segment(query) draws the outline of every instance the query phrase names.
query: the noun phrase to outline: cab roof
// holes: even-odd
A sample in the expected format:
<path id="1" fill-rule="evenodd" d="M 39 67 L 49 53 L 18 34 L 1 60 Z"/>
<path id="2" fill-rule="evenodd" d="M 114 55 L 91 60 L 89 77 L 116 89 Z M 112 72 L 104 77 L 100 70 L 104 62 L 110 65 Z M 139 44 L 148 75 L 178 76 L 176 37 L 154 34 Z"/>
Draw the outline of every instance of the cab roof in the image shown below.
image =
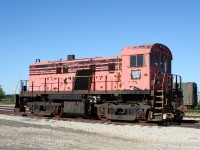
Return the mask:
<path id="1" fill-rule="evenodd" d="M 132 55 L 134 50 L 134 54 L 143 54 L 151 53 L 151 52 L 156 50 L 157 51 L 166 51 L 170 56 L 172 59 L 172 54 L 170 50 L 167 46 L 166 46 L 162 44 L 157 43 L 153 44 L 146 44 L 135 46 L 130 46 L 123 48 L 121 52 L 121 56 L 130 55 Z"/>

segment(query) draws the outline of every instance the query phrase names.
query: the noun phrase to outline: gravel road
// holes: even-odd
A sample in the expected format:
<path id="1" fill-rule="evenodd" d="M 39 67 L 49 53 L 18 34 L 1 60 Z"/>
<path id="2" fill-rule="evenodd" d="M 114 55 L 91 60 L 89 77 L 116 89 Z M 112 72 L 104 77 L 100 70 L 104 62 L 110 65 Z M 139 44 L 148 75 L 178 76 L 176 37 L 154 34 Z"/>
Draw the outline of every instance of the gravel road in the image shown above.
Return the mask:
<path id="1" fill-rule="evenodd" d="M 123 149 L 131 149 L 129 150 L 138 149 L 147 150 L 152 149 L 159 150 L 166 149 L 189 150 L 200 149 L 200 130 L 198 129 L 175 127 L 144 126 L 136 125 L 128 125 L 124 126 L 109 124 L 103 124 L 89 123 L 66 121 L 61 121 L 35 118 L 35 119 L 25 117 L 4 115 L 0 115 L 0 149 L 6 150 L 15 149 L 25 150 L 28 149 L 70 149 L 74 150 L 78 149 L 85 150 L 94 150 L 92 149 L 102 150 L 106 149 L 110 150 Z"/>

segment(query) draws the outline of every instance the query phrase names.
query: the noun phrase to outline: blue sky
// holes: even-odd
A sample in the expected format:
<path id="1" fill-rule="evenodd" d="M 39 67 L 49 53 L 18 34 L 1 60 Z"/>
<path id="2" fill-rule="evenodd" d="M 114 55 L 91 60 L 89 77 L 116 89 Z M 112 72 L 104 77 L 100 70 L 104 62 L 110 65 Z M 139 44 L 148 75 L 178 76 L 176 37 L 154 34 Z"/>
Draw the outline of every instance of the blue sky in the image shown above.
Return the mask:
<path id="1" fill-rule="evenodd" d="M 170 48 L 174 57 L 172 65 L 174 74 L 178 74 L 182 76 L 184 82 L 195 82 L 200 85 L 200 61 L 200 50 L 199 46 L 200 42 L 200 1 L 198 0 L 142 0 L 0 0 L 0 45 L 1 57 L 0 62 L 1 68 L 0 83 L 7 94 L 14 94 L 18 81 L 22 79 L 28 79 L 28 70 L 29 64 L 34 63 L 37 58 L 43 61 L 51 60 L 66 59 L 68 54 L 75 54 L 77 58 L 81 58 L 102 56 L 115 56 L 119 55 L 122 48 L 126 46 L 154 43 L 162 43 Z"/>

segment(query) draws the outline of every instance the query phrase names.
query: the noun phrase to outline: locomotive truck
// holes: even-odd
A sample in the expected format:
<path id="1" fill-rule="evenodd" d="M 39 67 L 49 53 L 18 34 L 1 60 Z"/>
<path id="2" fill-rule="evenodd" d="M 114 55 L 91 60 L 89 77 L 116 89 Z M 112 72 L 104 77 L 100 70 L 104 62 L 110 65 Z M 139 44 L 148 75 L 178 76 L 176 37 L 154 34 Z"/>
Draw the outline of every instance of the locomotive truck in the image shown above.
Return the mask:
<path id="1" fill-rule="evenodd" d="M 183 119 L 184 111 L 181 105 L 182 98 L 181 83 L 181 76 L 172 74 L 171 69 L 172 54 L 169 48 L 163 44 L 155 43 L 136 46 L 131 46 L 123 48 L 119 56 L 109 57 L 100 57 L 79 59 L 75 59 L 75 55 L 68 55 L 67 60 L 49 61 L 42 62 L 38 58 L 29 68 L 29 80 L 21 80 L 21 90 L 19 94 L 16 94 L 16 102 L 15 111 L 25 111 L 25 107 L 28 107 L 31 113 L 38 115 L 69 116 L 96 116 L 100 119 L 132 121 L 138 120 L 157 121 L 179 120 Z"/>

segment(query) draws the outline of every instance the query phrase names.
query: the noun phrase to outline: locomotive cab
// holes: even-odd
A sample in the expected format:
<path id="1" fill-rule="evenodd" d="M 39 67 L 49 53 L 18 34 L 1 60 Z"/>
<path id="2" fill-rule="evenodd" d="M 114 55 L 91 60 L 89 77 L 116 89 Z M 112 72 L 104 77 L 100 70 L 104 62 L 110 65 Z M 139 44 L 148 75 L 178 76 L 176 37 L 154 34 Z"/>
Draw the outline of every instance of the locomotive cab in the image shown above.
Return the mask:
<path id="1" fill-rule="evenodd" d="M 146 114 L 146 120 L 164 120 L 171 119 L 177 116 L 183 115 L 180 109 L 180 102 L 182 97 L 181 86 L 181 77 L 176 75 L 171 74 L 171 66 L 172 56 L 171 52 L 168 47 L 161 44 L 154 44 L 152 45 L 144 45 L 132 47 L 127 47 L 123 49 L 121 53 L 122 61 L 122 86 L 123 90 L 130 90 L 135 92 L 140 99 L 152 99 L 148 101 L 152 107 L 145 108 L 147 109 L 142 108 L 144 114 Z M 132 94 L 132 101 L 139 100 L 134 98 Z M 145 97 L 151 94 L 151 97 Z"/>
<path id="2" fill-rule="evenodd" d="M 150 73 L 149 64 L 149 50 L 147 49 L 141 49 L 145 47 L 140 46 L 138 47 L 128 47 L 123 49 L 121 53 L 122 61 L 122 80 L 123 86 L 121 87 L 125 90 L 150 90 L 149 77 Z"/>
<path id="3" fill-rule="evenodd" d="M 145 45 L 133 47 L 128 47 L 123 49 L 121 53 L 122 61 L 122 77 L 123 89 L 126 90 L 134 90 L 136 89 L 141 90 L 145 90 L 149 91 L 153 90 L 153 81 L 156 75 L 157 83 L 157 89 L 161 89 L 162 80 L 165 73 L 171 74 L 171 65 L 172 55 L 170 51 L 166 46 L 159 44 L 154 44 L 153 46 L 151 45 Z"/>

